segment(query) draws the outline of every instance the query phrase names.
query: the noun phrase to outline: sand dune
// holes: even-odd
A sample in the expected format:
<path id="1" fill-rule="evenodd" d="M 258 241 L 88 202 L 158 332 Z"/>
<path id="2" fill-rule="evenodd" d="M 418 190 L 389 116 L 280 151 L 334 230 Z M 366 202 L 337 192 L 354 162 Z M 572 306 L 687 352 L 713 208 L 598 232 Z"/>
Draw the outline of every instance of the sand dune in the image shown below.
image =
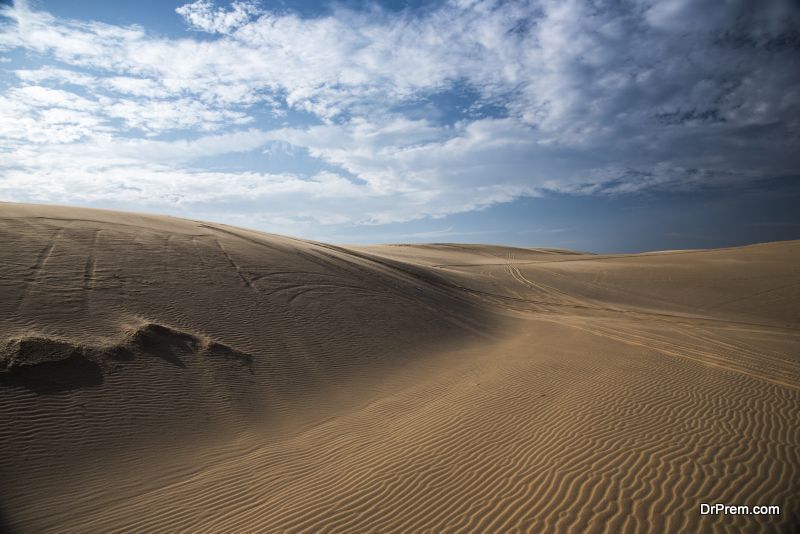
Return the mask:
<path id="1" fill-rule="evenodd" d="M 800 527 L 800 241 L 725 249 L 608 256 L 561 250 L 474 245 L 335 246 L 198 221 L 86 209 L 0 203 L 0 525 L 0 529 L 23 532 L 366 532 L 490 532 L 791 531 Z M 700 503 L 782 506 L 778 516 L 700 515 Z"/>

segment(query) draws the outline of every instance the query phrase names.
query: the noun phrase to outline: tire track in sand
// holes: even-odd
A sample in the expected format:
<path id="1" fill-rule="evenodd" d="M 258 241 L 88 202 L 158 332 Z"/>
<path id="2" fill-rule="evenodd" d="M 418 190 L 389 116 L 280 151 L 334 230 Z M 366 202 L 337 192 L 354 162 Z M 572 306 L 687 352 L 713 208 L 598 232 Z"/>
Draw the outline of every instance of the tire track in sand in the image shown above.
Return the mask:
<path id="1" fill-rule="evenodd" d="M 250 279 L 244 272 L 239 264 L 236 263 L 219 240 L 215 238 L 215 242 L 220 251 L 245 285 L 249 288 L 255 292 L 259 292 L 258 288 L 256 287 Z"/>
<path id="2" fill-rule="evenodd" d="M 24 286 L 16 305 L 17 312 L 22 308 L 27 297 L 31 289 L 40 283 L 47 264 L 59 239 L 64 234 L 65 226 L 57 230 L 53 233 L 45 246 L 41 250 L 37 257 L 36 261 L 31 268 L 31 275 L 24 277 Z"/>

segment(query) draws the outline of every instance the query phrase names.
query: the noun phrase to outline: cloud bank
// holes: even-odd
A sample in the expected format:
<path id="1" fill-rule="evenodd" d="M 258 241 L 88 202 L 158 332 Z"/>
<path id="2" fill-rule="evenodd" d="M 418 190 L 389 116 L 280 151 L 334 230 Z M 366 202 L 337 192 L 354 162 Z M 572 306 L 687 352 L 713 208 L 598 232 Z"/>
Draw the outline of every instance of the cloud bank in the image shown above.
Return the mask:
<path id="1" fill-rule="evenodd" d="M 143 209 L 171 210 L 257 224 L 294 234 L 307 234 L 324 225 L 380 224 L 460 213 L 551 191 L 588 195 L 628 194 L 640 191 L 710 187 L 797 174 L 800 162 L 796 149 L 800 132 L 799 10 L 796 3 L 780 0 L 715 2 L 710 0 L 550 1 L 453 0 L 425 7 L 390 12 L 377 5 L 358 10 L 338 6 L 312 17 L 239 0 L 227 6 L 200 0 L 174 10 L 187 26 L 182 35 L 159 35 L 143 27 L 58 18 L 20 1 L 2 11 L 0 38 L 4 90 L 0 98 L 0 197 L 11 200 L 133 204 Z M 278 155 L 293 162 L 288 170 L 272 166 Z"/>

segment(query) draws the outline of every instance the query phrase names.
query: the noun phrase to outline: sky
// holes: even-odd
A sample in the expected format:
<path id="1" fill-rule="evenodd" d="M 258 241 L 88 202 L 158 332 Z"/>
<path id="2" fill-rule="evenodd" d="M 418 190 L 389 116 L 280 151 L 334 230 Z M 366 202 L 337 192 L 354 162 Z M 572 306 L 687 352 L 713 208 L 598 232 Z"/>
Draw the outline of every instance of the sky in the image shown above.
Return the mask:
<path id="1" fill-rule="evenodd" d="M 789 0 L 464 0 L 357 2 L 279 1 L 194 1 L 0 0 L 0 200 L 74 205 L 168 214 L 337 243 L 414 242 L 462 242 L 557 247 L 597 252 L 622 252 L 727 246 L 800 237 L 800 2 Z"/>

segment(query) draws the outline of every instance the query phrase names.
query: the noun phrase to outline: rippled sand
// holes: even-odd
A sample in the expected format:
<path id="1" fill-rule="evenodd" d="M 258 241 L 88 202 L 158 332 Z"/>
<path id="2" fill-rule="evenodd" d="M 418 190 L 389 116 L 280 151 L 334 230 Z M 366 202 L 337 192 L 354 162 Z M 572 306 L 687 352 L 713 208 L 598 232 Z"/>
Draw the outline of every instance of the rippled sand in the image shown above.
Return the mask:
<path id="1" fill-rule="evenodd" d="M 341 247 L 196 221 L 95 210 L 0 203 L 0 530 L 27 532 L 365 532 L 490 532 L 789 531 L 800 526 L 800 241 L 726 249 L 601 256 L 562 250 L 473 245 L 400 245 Z M 701 516 L 701 502 L 745 505 L 780 505 L 780 516 Z"/>

